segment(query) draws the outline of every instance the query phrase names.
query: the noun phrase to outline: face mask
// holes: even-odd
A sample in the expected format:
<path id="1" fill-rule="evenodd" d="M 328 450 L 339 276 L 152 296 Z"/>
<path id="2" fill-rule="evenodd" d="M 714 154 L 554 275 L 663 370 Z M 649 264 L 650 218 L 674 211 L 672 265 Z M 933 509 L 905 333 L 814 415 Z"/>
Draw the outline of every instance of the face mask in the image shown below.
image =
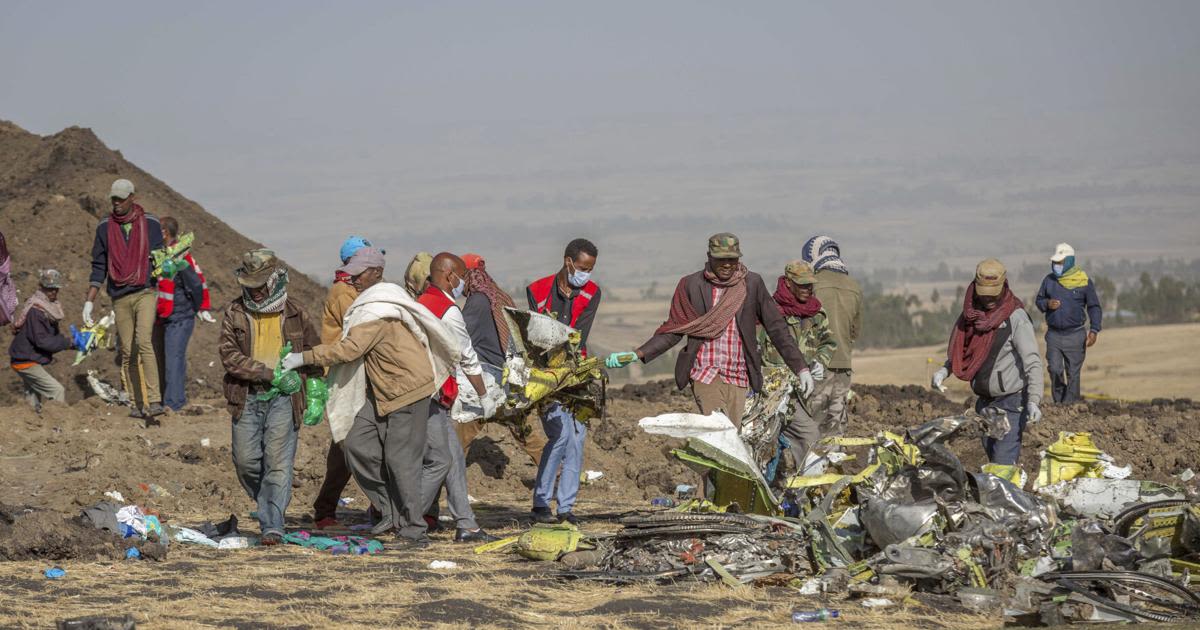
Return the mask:
<path id="1" fill-rule="evenodd" d="M 572 287 L 581 288 L 587 283 L 591 275 L 591 271 L 584 271 L 576 269 L 568 275 L 568 282 Z"/>
<path id="2" fill-rule="evenodd" d="M 1064 271 L 1064 265 L 1061 263 L 1053 263 L 1052 266 L 1052 270 L 1055 276 L 1061 276 Z"/>
<path id="3" fill-rule="evenodd" d="M 460 278 L 456 286 L 452 291 L 452 295 L 455 300 L 459 299 L 463 295 L 465 288 L 465 281 Z"/>

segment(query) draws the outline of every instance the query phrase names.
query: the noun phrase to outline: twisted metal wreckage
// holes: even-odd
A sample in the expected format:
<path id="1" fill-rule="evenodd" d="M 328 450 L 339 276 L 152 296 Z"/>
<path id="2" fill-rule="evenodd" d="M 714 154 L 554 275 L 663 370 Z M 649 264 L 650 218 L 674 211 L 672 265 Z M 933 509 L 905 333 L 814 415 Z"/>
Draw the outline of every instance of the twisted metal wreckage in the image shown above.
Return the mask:
<path id="1" fill-rule="evenodd" d="M 969 472 L 947 445 L 952 439 L 1001 435 L 1010 429 L 1001 418 L 969 414 L 936 419 L 898 433 L 884 431 L 871 438 L 826 438 L 790 476 L 783 473 L 786 440 L 779 433 L 799 403 L 788 373 L 769 374 L 762 394 L 749 401 L 740 431 L 723 415 L 669 414 L 640 420 L 644 431 L 686 440 L 671 454 L 704 476 L 707 494 L 672 510 L 632 513 L 621 519 L 622 529 L 611 535 L 587 535 L 568 524 L 537 526 L 521 536 L 482 546 L 477 553 L 509 547 L 530 558 L 562 561 L 564 578 L 620 583 L 694 580 L 744 584 L 792 584 L 808 595 L 905 598 L 914 591 L 955 598 L 968 610 L 1010 616 L 1023 622 L 1118 621 L 1165 621 L 1200 617 L 1200 595 L 1190 588 L 1200 565 L 1200 505 L 1195 487 L 1181 488 L 1128 479 L 1130 468 L 1119 468 L 1083 433 L 1065 433 L 1045 451 L 1032 492 L 1023 491 L 1024 475 L 1018 468 L 985 466 L 986 472 Z"/>

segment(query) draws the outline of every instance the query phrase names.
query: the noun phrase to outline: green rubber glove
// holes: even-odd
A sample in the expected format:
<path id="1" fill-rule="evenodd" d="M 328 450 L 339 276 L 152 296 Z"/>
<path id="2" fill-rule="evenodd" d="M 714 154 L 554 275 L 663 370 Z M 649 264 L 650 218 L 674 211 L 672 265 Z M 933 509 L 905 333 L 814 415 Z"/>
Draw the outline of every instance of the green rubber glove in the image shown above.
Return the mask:
<path id="1" fill-rule="evenodd" d="M 607 357 L 605 361 L 605 366 L 609 369 L 616 369 L 623 368 L 637 360 L 637 356 L 635 352 L 614 352 Z"/>

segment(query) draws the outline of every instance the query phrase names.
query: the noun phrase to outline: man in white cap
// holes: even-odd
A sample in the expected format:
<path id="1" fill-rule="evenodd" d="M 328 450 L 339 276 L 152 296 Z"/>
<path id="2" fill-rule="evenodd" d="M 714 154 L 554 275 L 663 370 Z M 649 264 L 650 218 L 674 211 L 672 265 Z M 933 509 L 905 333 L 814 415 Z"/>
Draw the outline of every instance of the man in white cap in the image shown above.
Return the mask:
<path id="1" fill-rule="evenodd" d="M 82 314 L 84 325 L 94 325 L 94 304 L 101 285 L 106 283 L 106 291 L 112 302 L 121 349 L 120 367 L 123 386 L 135 405 L 131 416 L 147 418 L 147 425 L 164 412 L 159 384 L 158 364 L 153 343 L 153 332 L 156 316 L 157 284 L 153 274 L 151 251 L 164 248 L 163 231 L 158 218 L 146 212 L 137 202 L 133 183 L 126 179 L 118 179 L 112 185 L 110 193 L 112 211 L 96 228 L 92 251 L 92 269 Z M 135 354 L 137 362 L 137 389 L 133 387 Z"/>
<path id="2" fill-rule="evenodd" d="M 1047 368 L 1051 377 L 1053 402 L 1067 404 L 1081 401 L 1080 376 L 1087 349 L 1095 343 L 1101 330 L 1102 308 L 1094 283 L 1077 264 L 1073 247 L 1066 243 L 1059 243 L 1051 259 L 1051 273 L 1044 278 L 1035 301 L 1038 309 L 1045 314 L 1047 327 L 1046 338 Z"/>

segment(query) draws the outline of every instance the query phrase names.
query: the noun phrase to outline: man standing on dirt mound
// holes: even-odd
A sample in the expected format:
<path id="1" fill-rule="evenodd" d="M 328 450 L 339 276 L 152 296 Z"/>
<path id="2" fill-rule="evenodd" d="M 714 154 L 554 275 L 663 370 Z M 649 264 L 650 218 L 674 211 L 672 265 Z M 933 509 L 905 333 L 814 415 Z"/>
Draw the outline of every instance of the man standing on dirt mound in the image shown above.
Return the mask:
<path id="1" fill-rule="evenodd" d="M 1087 348 L 1094 346 L 1101 328 L 1102 308 L 1094 283 L 1083 270 L 1077 266 L 1074 249 L 1068 243 L 1060 243 L 1050 259 L 1052 271 L 1043 280 L 1035 300 L 1036 306 L 1045 316 L 1047 327 L 1045 338 L 1047 368 L 1051 377 L 1053 402 L 1067 404 L 1082 400 L 1080 378 Z"/>
<path id="2" fill-rule="evenodd" d="M 614 353 L 606 359 L 606 366 L 615 369 L 631 364 L 634 357 L 648 363 L 675 346 L 686 336 L 686 346 L 679 354 L 675 368 L 676 384 L 682 391 L 690 382 L 699 411 L 705 415 L 721 410 L 739 429 L 748 390 L 762 391 L 762 361 L 757 339 L 757 329 L 760 324 L 779 353 L 784 364 L 798 376 L 801 396 L 806 398 L 813 391 L 814 381 L 808 365 L 791 335 L 788 325 L 760 276 L 742 265 L 739 239 L 731 233 L 718 233 L 708 239 L 708 259 L 704 269 L 684 277 L 678 283 L 671 302 L 668 320 L 657 329 L 653 337 L 634 352 Z"/>
<path id="3" fill-rule="evenodd" d="M 538 523 L 568 522 L 577 525 L 578 520 L 573 511 L 579 488 L 587 426 L 575 419 L 570 409 L 556 402 L 543 409 L 541 420 L 548 443 L 542 451 L 535 480 L 532 517 Z M 601 298 L 600 288 L 590 277 L 595 267 L 598 255 L 597 247 L 588 239 L 578 238 L 569 242 L 564 252 L 562 267 L 556 273 L 533 282 L 527 288 L 526 295 L 530 310 L 546 314 L 580 332 L 582 350 L 586 354 L 586 344 Z M 557 514 L 551 512 L 549 505 L 553 497 L 557 503 Z"/>
<path id="4" fill-rule="evenodd" d="M 156 423 L 155 418 L 164 412 L 159 384 L 158 364 L 153 345 L 157 293 L 151 251 L 164 248 L 163 233 L 159 220 L 136 203 L 134 185 L 127 179 L 118 179 L 111 186 L 110 197 L 112 212 L 97 225 L 93 244 L 90 282 L 82 312 L 82 320 L 86 326 L 94 325 L 94 303 L 101 285 L 107 280 L 106 291 L 112 301 L 121 351 L 120 368 L 123 386 L 133 405 L 132 417 L 145 417 L 148 424 Z M 138 388 L 133 387 L 133 367 L 136 352 Z"/>
<path id="5" fill-rule="evenodd" d="M 860 287 L 850 274 L 840 255 L 840 246 L 828 236 L 814 236 L 807 241 L 802 250 L 802 259 L 813 267 L 815 274 L 814 290 L 816 298 L 821 302 L 828 316 L 828 324 L 837 346 L 825 370 L 825 377 L 817 384 L 815 392 L 809 400 L 809 406 L 823 437 L 844 435 L 847 427 L 848 401 L 852 378 L 852 349 L 862 329 L 863 294 Z"/>
<path id="6" fill-rule="evenodd" d="M 369 247 L 360 248 L 341 269 L 360 293 L 345 313 L 345 335 L 335 343 L 321 345 L 304 352 L 289 354 L 281 364 L 286 370 L 309 364 L 331 368 L 328 378 L 330 386 L 326 413 L 334 441 L 343 442 L 348 468 L 369 500 L 384 512 L 381 520 L 371 531 L 373 536 L 396 532 L 403 547 L 429 546 L 421 492 L 422 465 L 431 400 L 441 383 L 451 376 L 460 356 L 456 338 L 442 322 L 398 285 L 382 281 L 385 261 L 382 251 Z"/>
<path id="7" fill-rule="evenodd" d="M 284 517 L 291 497 L 293 469 L 299 429 L 305 410 L 305 388 L 303 384 L 291 395 L 280 394 L 276 386 L 276 370 L 282 349 L 289 343 L 294 352 L 305 352 L 320 342 L 317 332 L 301 305 L 289 297 L 287 292 L 288 272 L 271 250 L 259 249 L 245 253 L 236 275 L 243 294 L 225 310 L 218 350 L 225 373 L 224 391 L 232 417 L 232 456 L 241 485 L 256 504 L 264 545 L 279 544 L 284 533 Z M 320 370 L 307 370 L 303 376 L 320 376 Z"/>
<path id="8" fill-rule="evenodd" d="M 25 395 L 31 406 L 40 413 L 44 401 L 65 402 L 65 388 L 43 367 L 52 363 L 54 354 L 71 348 L 76 344 L 60 332 L 60 323 L 64 316 L 62 305 L 58 301 L 58 295 L 62 285 L 62 274 L 56 270 L 51 269 L 41 272 L 39 280 L 39 289 L 31 295 L 14 315 L 12 323 L 14 335 L 10 348 L 10 366 L 17 372 L 25 387 Z"/>
<path id="9" fill-rule="evenodd" d="M 188 251 L 182 258 L 183 265 L 173 273 L 164 273 L 158 280 L 157 311 L 158 319 L 156 348 L 159 355 L 165 407 L 177 412 L 186 405 L 187 363 L 187 351 L 197 318 L 208 323 L 216 322 L 210 312 L 210 295 L 206 280 L 192 253 Z M 162 219 L 164 242 L 168 248 L 178 244 L 179 228 L 177 220 L 169 216 Z"/>
<path id="10" fill-rule="evenodd" d="M 978 264 L 975 279 L 966 289 L 962 311 L 952 331 L 945 364 L 932 377 L 933 388 L 944 392 L 943 382 L 952 373 L 961 380 L 969 382 L 977 398 L 975 410 L 982 415 L 994 418 L 1003 417 L 1008 427 L 1001 438 L 984 437 L 984 449 L 992 466 L 984 469 L 1020 485 L 1019 458 L 1025 424 L 1041 421 L 1042 413 L 1039 407 L 1043 393 L 1042 365 L 1032 323 L 1020 300 L 1009 289 L 1003 264 L 995 259 L 987 259 Z"/>

